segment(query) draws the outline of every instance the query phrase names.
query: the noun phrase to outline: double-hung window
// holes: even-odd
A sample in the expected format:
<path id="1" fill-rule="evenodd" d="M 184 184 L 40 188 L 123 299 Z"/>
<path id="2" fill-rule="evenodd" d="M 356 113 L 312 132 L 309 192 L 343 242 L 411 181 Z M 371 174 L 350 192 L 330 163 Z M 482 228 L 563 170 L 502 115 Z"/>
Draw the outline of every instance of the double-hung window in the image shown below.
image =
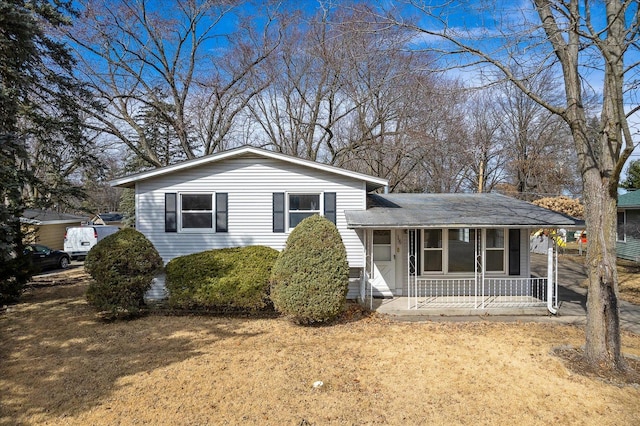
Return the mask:
<path id="1" fill-rule="evenodd" d="M 506 269 L 504 268 L 505 260 L 505 246 L 504 229 L 487 229 L 486 232 L 485 247 L 486 251 L 485 264 L 485 268 L 487 272 L 502 272 Z"/>
<path id="2" fill-rule="evenodd" d="M 299 224 L 304 219 L 315 214 L 321 214 L 320 194 L 302 194 L 290 193 L 288 196 L 288 208 L 289 228 L 293 228 Z"/>
<path id="3" fill-rule="evenodd" d="M 273 232 L 278 233 L 283 233 L 294 228 L 304 219 L 317 214 L 323 216 L 335 224 L 337 223 L 337 196 L 336 192 L 274 192 L 272 200 L 273 214 Z"/>
<path id="4" fill-rule="evenodd" d="M 203 194 L 188 194 L 182 193 L 180 197 L 181 225 L 181 230 L 196 229 L 212 229 L 214 221 L 213 194 L 209 193 Z"/>
<path id="5" fill-rule="evenodd" d="M 228 198 L 226 193 L 187 193 L 169 193 L 165 194 L 165 232 L 227 232 L 228 223 Z"/>
<path id="6" fill-rule="evenodd" d="M 424 246 L 423 254 L 424 252 L 423 261 L 424 266 L 423 268 L 425 272 L 443 272 L 443 238 L 442 240 L 443 230 L 439 229 L 424 230 L 423 236 Z"/>

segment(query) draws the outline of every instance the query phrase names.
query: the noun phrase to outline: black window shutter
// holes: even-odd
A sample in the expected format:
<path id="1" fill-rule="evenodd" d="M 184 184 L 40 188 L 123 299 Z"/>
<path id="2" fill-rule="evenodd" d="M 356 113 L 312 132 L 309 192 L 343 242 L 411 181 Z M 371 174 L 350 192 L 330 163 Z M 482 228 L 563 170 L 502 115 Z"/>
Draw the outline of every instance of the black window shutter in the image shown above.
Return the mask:
<path id="1" fill-rule="evenodd" d="M 509 229 L 509 238 L 509 275 L 520 275 L 520 229 Z"/>
<path id="2" fill-rule="evenodd" d="M 177 232 L 177 193 L 165 193 L 165 232 Z"/>
<path id="3" fill-rule="evenodd" d="M 228 193 L 216 193 L 216 232 L 228 232 Z"/>
<path id="4" fill-rule="evenodd" d="M 336 213 L 337 215 L 336 206 L 336 192 L 324 192 L 324 215 L 327 219 L 336 224 Z"/>
<path id="5" fill-rule="evenodd" d="M 273 193 L 273 232 L 281 233 L 285 232 L 285 193 Z"/>

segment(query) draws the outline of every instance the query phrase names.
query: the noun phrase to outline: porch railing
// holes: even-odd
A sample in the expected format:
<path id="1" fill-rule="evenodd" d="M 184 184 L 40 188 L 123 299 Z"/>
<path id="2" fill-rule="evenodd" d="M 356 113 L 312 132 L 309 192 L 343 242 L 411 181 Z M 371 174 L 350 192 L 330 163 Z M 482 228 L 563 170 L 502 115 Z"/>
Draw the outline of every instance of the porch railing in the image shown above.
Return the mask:
<path id="1" fill-rule="evenodd" d="M 531 307 L 546 306 L 546 300 L 547 294 L 546 290 L 547 278 L 486 278 L 478 283 L 474 278 L 448 279 L 434 279 L 414 277 L 413 284 L 414 288 L 410 289 L 411 308 L 418 309 L 449 307 L 485 309 L 491 308 L 522 307 Z"/>

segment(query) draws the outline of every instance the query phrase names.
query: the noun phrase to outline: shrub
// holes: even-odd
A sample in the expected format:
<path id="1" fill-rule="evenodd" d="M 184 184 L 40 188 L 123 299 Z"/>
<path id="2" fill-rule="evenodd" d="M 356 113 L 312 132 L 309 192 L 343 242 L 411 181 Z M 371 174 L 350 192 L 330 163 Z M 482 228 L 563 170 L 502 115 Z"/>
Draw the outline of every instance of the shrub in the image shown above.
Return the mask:
<path id="1" fill-rule="evenodd" d="M 109 318 L 134 316 L 139 314 L 141 309 L 144 305 L 144 294 L 151 286 L 153 277 L 163 266 L 162 259 L 152 244 L 142 233 L 131 228 L 126 228 L 108 236 L 97 243 L 89 252 L 85 261 L 85 269 L 94 280 L 89 286 L 86 296 L 89 303 L 101 311 Z"/>
<path id="2" fill-rule="evenodd" d="M 344 310 L 348 285 L 348 267 L 346 250 L 336 226 L 325 218 L 315 215 L 301 221 L 291 233 L 287 241 L 285 249 L 281 252 L 273 268 L 271 279 L 271 298 L 276 309 L 280 312 L 291 317 L 294 322 L 301 324 L 308 324 L 332 321 Z"/>
<path id="3" fill-rule="evenodd" d="M 269 292 L 269 279 L 271 270 L 278 255 L 277 250 L 262 245 L 211 250 L 175 258 L 167 264 L 167 287 L 169 291 L 169 305 L 178 308 L 199 308 L 229 310 L 243 310 L 256 311 L 270 307 Z"/>

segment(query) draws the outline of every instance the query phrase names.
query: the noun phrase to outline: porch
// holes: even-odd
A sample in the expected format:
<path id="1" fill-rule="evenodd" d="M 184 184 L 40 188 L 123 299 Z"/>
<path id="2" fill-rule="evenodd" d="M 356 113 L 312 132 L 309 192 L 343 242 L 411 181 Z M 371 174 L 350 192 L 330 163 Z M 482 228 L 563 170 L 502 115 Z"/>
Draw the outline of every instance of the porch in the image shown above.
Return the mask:
<path id="1" fill-rule="evenodd" d="M 546 271 L 538 275 L 531 271 L 530 234 L 532 230 L 576 227 L 576 220 L 526 202 L 495 194 L 368 194 L 366 211 L 345 211 L 348 227 L 356 230 L 363 247 L 363 267 L 360 272 L 358 299 L 367 306 L 415 311 L 417 315 L 442 313 L 448 315 L 462 314 L 470 310 L 475 315 L 503 310 L 516 311 L 525 310 L 526 314 L 531 314 L 538 310 L 555 314 L 558 306 L 557 263 L 553 247 L 549 247 L 546 258 Z"/>
<path id="2" fill-rule="evenodd" d="M 434 279 L 414 278 L 413 287 L 408 295 L 389 298 L 375 298 L 372 285 L 366 286 L 365 293 L 361 295 L 361 300 L 373 310 L 385 313 L 394 313 L 401 312 L 405 314 L 424 315 L 426 310 L 431 315 L 478 315 L 485 311 L 494 314 L 517 315 L 553 312 L 558 305 L 558 291 L 553 279 L 549 287 L 549 278 L 533 277 L 529 278 L 486 278 L 482 280 L 470 279 Z"/>
<path id="3" fill-rule="evenodd" d="M 459 259 L 452 259 L 448 252 L 443 250 L 438 257 L 445 264 L 450 265 L 463 258 L 471 272 L 431 277 L 419 257 L 425 257 L 429 252 L 421 253 L 420 230 L 409 229 L 404 232 L 395 230 L 381 230 L 369 231 L 364 234 L 367 250 L 368 267 L 361 278 L 359 299 L 371 308 L 380 311 L 418 311 L 417 315 L 424 315 L 426 310 L 431 315 L 476 315 L 486 313 L 513 315 L 555 313 L 558 306 L 557 271 L 557 250 L 550 246 L 546 256 L 546 269 L 541 276 L 531 273 L 527 230 L 493 230 L 499 239 L 500 257 L 493 259 L 500 272 L 496 274 L 495 268 L 487 273 L 483 272 L 487 267 L 487 230 L 473 229 L 466 233 L 455 230 L 454 238 L 461 234 L 468 237 L 458 244 L 467 244 L 470 253 L 450 252 Z M 450 241 L 444 243 L 445 248 L 454 244 Z M 444 269 L 439 262 L 436 267 Z"/>

